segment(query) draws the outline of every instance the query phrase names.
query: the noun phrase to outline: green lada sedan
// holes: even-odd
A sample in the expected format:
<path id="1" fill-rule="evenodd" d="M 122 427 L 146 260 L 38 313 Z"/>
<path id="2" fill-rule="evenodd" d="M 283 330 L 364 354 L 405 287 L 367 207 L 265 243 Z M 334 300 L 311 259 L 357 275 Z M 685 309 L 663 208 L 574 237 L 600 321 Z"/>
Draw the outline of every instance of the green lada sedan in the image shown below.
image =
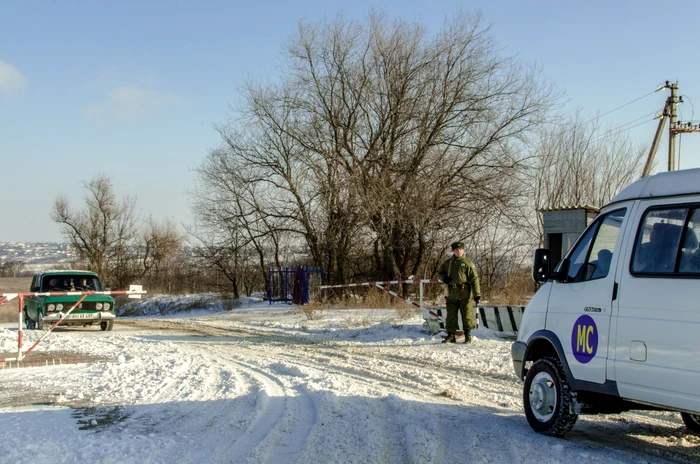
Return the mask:
<path id="1" fill-rule="evenodd" d="M 103 291 L 102 285 L 98 275 L 94 272 L 74 270 L 56 270 L 40 272 L 33 277 L 29 292 L 80 292 Z M 45 324 L 52 324 L 57 321 L 79 301 L 82 295 L 53 295 L 29 296 L 24 298 L 24 315 L 27 329 L 43 329 Z M 61 322 L 60 326 L 89 326 L 97 323 L 103 331 L 112 330 L 114 321 L 116 317 L 114 311 L 114 300 L 110 295 L 96 294 L 86 296 L 84 300 Z"/>

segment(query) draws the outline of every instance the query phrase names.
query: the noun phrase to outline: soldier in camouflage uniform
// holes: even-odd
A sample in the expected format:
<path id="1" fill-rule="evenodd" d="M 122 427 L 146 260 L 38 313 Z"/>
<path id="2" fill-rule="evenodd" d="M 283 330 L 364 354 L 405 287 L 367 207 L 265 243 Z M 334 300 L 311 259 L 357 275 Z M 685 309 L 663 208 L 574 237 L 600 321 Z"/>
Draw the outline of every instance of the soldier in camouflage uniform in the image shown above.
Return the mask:
<path id="1" fill-rule="evenodd" d="M 465 343 L 469 343 L 471 339 L 470 331 L 475 327 L 474 313 L 471 305 L 470 296 L 478 306 L 480 298 L 480 289 L 478 276 L 473 263 L 464 257 L 464 243 L 460 241 L 452 243 L 453 255 L 442 264 L 438 273 L 439 279 L 448 285 L 446 329 L 449 336 L 441 343 L 456 342 L 455 335 L 458 326 L 457 322 L 458 310 L 461 314 L 461 318 L 465 336 Z"/>

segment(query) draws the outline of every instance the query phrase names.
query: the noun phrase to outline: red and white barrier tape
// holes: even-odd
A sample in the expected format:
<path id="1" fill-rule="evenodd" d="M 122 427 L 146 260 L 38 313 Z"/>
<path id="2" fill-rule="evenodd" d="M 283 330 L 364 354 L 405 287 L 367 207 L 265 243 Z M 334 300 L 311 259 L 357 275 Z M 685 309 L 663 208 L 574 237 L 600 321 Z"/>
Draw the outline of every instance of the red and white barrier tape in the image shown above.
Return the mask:
<path id="1" fill-rule="evenodd" d="M 59 320 L 58 320 L 50 327 L 48 331 L 43 334 L 24 354 L 24 356 L 28 355 L 32 351 L 33 351 L 35 347 L 55 329 L 59 324 L 61 322 L 77 307 L 81 304 L 84 299 L 89 295 L 85 293 L 68 311 L 61 316 Z"/>
<path id="2" fill-rule="evenodd" d="M 94 295 L 137 295 L 146 294 L 146 291 L 123 291 L 74 291 L 52 292 L 33 292 L 11 293 L 0 293 L 0 303 L 3 297 L 7 297 L 8 301 L 20 295 L 23 297 L 50 296 L 71 296 Z"/>
<path id="3" fill-rule="evenodd" d="M 390 290 L 386 289 L 380 284 L 374 283 L 374 286 L 389 294 L 398 298 L 429 313 L 431 315 L 441 320 L 443 319 L 437 313 L 433 311 L 423 307 L 412 300 L 403 297 L 397 293 Z"/>
<path id="4" fill-rule="evenodd" d="M 78 302 L 55 323 L 49 329 L 31 348 L 24 353 L 25 355 L 32 351 L 40 342 L 54 330 L 56 326 L 68 316 L 87 296 L 94 295 L 126 295 L 130 298 L 134 297 L 139 298 L 148 292 L 142 290 L 141 285 L 131 285 L 130 290 L 118 291 L 76 291 L 54 292 L 35 292 L 13 293 L 0 293 L 0 304 L 5 303 L 19 296 L 18 313 L 18 354 L 17 358 L 8 358 L 0 359 L 0 362 L 11 361 L 21 361 L 23 357 L 22 349 L 23 343 L 23 332 L 22 328 L 23 322 L 23 309 L 22 305 L 24 297 L 47 296 L 81 296 Z"/>
<path id="5" fill-rule="evenodd" d="M 412 280 L 406 280 L 384 281 L 368 282 L 347 284 L 327 285 L 320 286 L 321 289 L 334 288 L 356 287 L 365 286 L 389 285 L 396 284 L 402 284 L 406 283 L 410 284 L 431 283 L 442 283 L 437 279 L 414 279 Z"/>
<path id="6" fill-rule="evenodd" d="M 412 284 L 435 283 L 441 283 L 441 281 L 437 279 L 414 279 L 410 280 L 405 280 L 383 281 L 369 282 L 346 284 L 328 285 L 320 286 L 321 289 L 354 287 L 375 287 L 412 305 L 417 307 L 444 322 L 443 318 L 439 316 L 436 312 L 423 307 L 412 300 L 403 297 L 397 293 L 384 288 L 383 285 L 400 284 Z"/>
<path id="7" fill-rule="evenodd" d="M 2 293 L 4 294 L 0 294 L 0 304 L 4 304 L 17 297 L 20 294 L 14 293 Z"/>

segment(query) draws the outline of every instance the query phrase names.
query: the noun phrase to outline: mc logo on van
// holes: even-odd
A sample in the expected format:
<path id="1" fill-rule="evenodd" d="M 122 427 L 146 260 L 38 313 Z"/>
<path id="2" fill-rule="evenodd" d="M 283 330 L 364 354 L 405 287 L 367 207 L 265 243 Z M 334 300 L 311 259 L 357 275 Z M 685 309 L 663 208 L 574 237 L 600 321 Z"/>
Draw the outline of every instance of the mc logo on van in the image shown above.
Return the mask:
<path id="1" fill-rule="evenodd" d="M 576 321 L 573 327 L 571 339 L 572 352 L 575 358 L 581 363 L 587 363 L 591 361 L 596 354 L 599 340 L 597 327 L 593 319 L 587 315 L 581 315 Z"/>

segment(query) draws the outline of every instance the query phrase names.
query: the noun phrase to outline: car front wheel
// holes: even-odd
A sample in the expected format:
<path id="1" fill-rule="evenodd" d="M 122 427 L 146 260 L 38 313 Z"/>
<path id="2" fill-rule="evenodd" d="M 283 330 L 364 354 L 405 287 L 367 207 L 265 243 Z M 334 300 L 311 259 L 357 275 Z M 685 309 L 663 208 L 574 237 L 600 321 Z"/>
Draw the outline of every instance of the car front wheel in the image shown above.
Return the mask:
<path id="1" fill-rule="evenodd" d="M 26 329 L 30 330 L 34 328 L 34 326 L 35 322 L 28 316 L 27 309 L 25 306 L 23 309 L 25 324 Z"/>
<path id="2" fill-rule="evenodd" d="M 525 413 L 530 426 L 536 431 L 543 434 L 562 438 L 574 425 L 578 417 L 573 411 L 573 402 L 570 389 L 565 376 L 562 365 L 558 358 L 548 357 L 537 360 L 533 363 L 525 379 L 523 395 Z"/>
<path id="3" fill-rule="evenodd" d="M 700 414 L 681 413 L 682 419 L 688 429 L 692 432 L 696 434 L 700 434 Z"/>
<path id="4" fill-rule="evenodd" d="M 43 315 L 40 310 L 37 313 L 37 319 L 35 322 L 35 328 L 38 330 L 43 330 L 44 324 L 44 320 Z"/>
<path id="5" fill-rule="evenodd" d="M 104 321 L 100 323 L 100 327 L 102 331 L 111 331 L 113 327 L 113 321 L 109 320 L 111 321 Z"/>

